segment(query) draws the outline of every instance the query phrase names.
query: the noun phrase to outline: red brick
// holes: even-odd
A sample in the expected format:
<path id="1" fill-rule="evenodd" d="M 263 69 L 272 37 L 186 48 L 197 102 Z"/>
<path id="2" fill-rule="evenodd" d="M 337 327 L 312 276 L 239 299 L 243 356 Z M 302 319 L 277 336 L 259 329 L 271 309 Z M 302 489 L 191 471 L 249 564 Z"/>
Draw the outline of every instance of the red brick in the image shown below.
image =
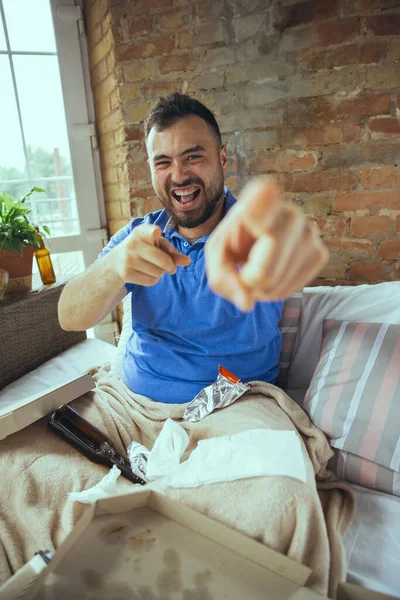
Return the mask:
<path id="1" fill-rule="evenodd" d="M 346 277 L 347 268 L 347 264 L 340 262 L 330 262 L 325 265 L 319 273 L 319 278 L 336 280 L 341 279 Z"/>
<path id="2" fill-rule="evenodd" d="M 380 256 L 383 260 L 400 260 L 400 239 L 389 240 L 385 241 L 380 244 L 379 252 Z"/>
<path id="3" fill-rule="evenodd" d="M 324 218 L 310 218 L 318 227 L 320 231 L 323 236 L 336 237 L 341 237 L 345 231 L 346 227 L 346 220 L 340 217 L 332 216 L 328 216 Z"/>
<path id="4" fill-rule="evenodd" d="M 342 4 L 341 11 L 344 16 L 355 15 L 368 15 L 374 12 L 382 10 L 382 0 L 353 0 L 350 2 L 345 2 Z M 391 0 L 388 1 L 391 2 Z"/>
<path id="5" fill-rule="evenodd" d="M 141 186 L 140 181 L 144 180 L 148 180 L 150 173 L 149 166 L 147 162 L 141 163 L 132 163 L 128 165 L 128 169 L 130 181 L 134 182 L 134 185 L 131 185 L 132 188 L 135 185 Z"/>
<path id="6" fill-rule="evenodd" d="M 382 118 L 370 120 L 368 122 L 368 127 L 371 132 L 373 139 L 384 139 L 396 137 L 400 137 L 400 119 L 387 117 L 389 118 Z"/>
<path id="7" fill-rule="evenodd" d="M 173 36 L 164 36 L 162 37 L 148 39 L 132 44 L 124 44 L 116 47 L 116 54 L 117 60 L 121 62 L 135 60 L 148 57 L 161 55 L 172 51 L 174 45 Z"/>
<path id="8" fill-rule="evenodd" d="M 134 18 L 128 20 L 128 33 L 129 37 L 139 35 L 143 35 L 147 34 L 151 32 L 153 28 L 153 23 L 151 18 L 147 17 L 143 17 L 141 18 Z"/>
<path id="9" fill-rule="evenodd" d="M 144 84 L 144 91 L 146 98 L 150 99 L 157 98 L 157 99 L 162 96 L 170 94 L 176 91 L 181 91 L 182 87 L 182 80 L 179 78 L 172 81 L 150 81 Z"/>
<path id="10" fill-rule="evenodd" d="M 289 123 L 292 125 L 300 124 L 312 121 L 314 120 L 314 110 L 313 106 L 312 99 L 306 98 L 308 99 L 299 99 L 293 102 L 287 104 L 285 108 L 285 122 Z"/>
<path id="11" fill-rule="evenodd" d="M 299 63 L 305 65 L 310 70 L 329 69 L 336 66 L 340 66 L 352 64 L 359 62 L 360 52 L 358 44 L 350 44 L 328 50 L 324 49 L 316 49 L 306 50 L 299 52 L 298 57 Z"/>
<path id="12" fill-rule="evenodd" d="M 334 145 L 322 150 L 321 164 L 329 168 L 354 166 L 369 163 L 392 164 L 396 163 L 400 155 L 400 138 L 390 141 L 381 141 L 371 140 L 367 143 Z"/>
<path id="13" fill-rule="evenodd" d="M 399 281 L 400 279 L 400 261 L 394 265 L 393 278 L 394 280 Z"/>
<path id="14" fill-rule="evenodd" d="M 369 264 L 358 262 L 351 262 L 349 265 L 349 276 L 350 280 L 354 281 L 367 282 L 372 282 L 381 281 L 385 279 L 385 275 L 383 266 L 379 264 Z"/>
<path id="15" fill-rule="evenodd" d="M 210 2 L 199 3 L 197 6 L 197 12 L 200 22 L 212 22 L 221 19 L 224 14 L 224 7 L 223 3 L 214 1 Z"/>
<path id="16" fill-rule="evenodd" d="M 317 158 L 315 153 L 309 152 L 288 150 L 286 151 L 261 153 L 249 161 L 249 169 L 250 173 L 261 173 L 271 171 L 301 171 L 311 169 L 317 164 Z"/>
<path id="17" fill-rule="evenodd" d="M 315 0 L 314 4 L 313 17 L 313 21 L 323 20 L 337 16 L 338 10 L 338 0 Z"/>
<path id="18" fill-rule="evenodd" d="M 398 35 L 400 31 L 400 14 L 382 14 L 380 15 L 374 15 L 367 18 L 367 28 L 375 34 L 379 36 Z"/>
<path id="19" fill-rule="evenodd" d="M 390 233 L 391 229 L 391 219 L 387 216 L 356 216 L 351 219 L 350 231 L 353 237 L 366 237 L 368 238 L 375 235 L 380 235 Z"/>
<path id="20" fill-rule="evenodd" d="M 295 173 L 283 175 L 280 179 L 285 191 L 300 192 L 314 192 L 330 190 L 353 189 L 357 186 L 359 179 L 357 174 L 352 172 L 348 172 L 341 170 L 326 170 L 324 171 L 318 171 L 311 173 Z"/>
<path id="21" fill-rule="evenodd" d="M 386 43 L 379 41 L 368 41 L 370 42 L 365 42 L 361 48 L 360 58 L 359 62 L 362 64 L 366 64 L 375 63 L 380 61 L 384 59 L 386 54 Z"/>
<path id="22" fill-rule="evenodd" d="M 177 8 L 161 13 L 158 20 L 162 30 L 167 29 L 176 29 L 186 24 L 193 19 L 193 11 L 191 6 L 184 8 Z"/>
<path id="23" fill-rule="evenodd" d="M 282 131 L 282 138 L 283 142 L 289 145 L 314 146 L 327 145 L 347 142 L 358 141 L 360 137 L 360 126 L 357 124 L 329 124 L 300 129 L 291 129 Z"/>
<path id="24" fill-rule="evenodd" d="M 388 94 L 379 94 L 365 94 L 361 96 L 341 100 L 336 98 L 321 98 L 315 99 L 313 104 L 316 118 L 325 120 L 354 120 L 354 118 L 362 118 L 381 115 L 390 115 L 390 104 L 391 100 Z"/>
<path id="25" fill-rule="evenodd" d="M 388 53 L 390 57 L 396 59 L 400 59 L 400 40 L 399 38 L 395 38 L 389 48 L 389 52 Z"/>
<path id="26" fill-rule="evenodd" d="M 136 197 L 137 198 L 151 198 L 155 196 L 155 193 L 153 187 L 147 187 L 143 188 L 139 188 L 130 191 L 130 198 Z"/>
<path id="27" fill-rule="evenodd" d="M 337 0 L 308 0 L 310 1 L 301 2 L 293 6 L 281 7 L 277 16 L 280 28 L 284 29 L 295 26 L 316 21 L 323 20 L 337 16 Z"/>
<path id="28" fill-rule="evenodd" d="M 400 171 L 394 167 L 390 166 L 382 166 L 378 168 L 364 169 L 361 173 L 361 182 L 364 188 L 369 189 L 373 188 L 380 189 L 389 189 L 395 187 L 400 187 Z"/>
<path id="29" fill-rule="evenodd" d="M 370 210 L 389 209 L 400 210 L 400 192 L 378 192 L 374 193 L 370 192 L 353 192 L 349 193 L 340 193 L 338 194 L 334 203 L 334 210 L 342 212 L 347 211 L 363 210 L 367 209 Z"/>
<path id="30" fill-rule="evenodd" d="M 190 63 L 190 54 L 184 53 L 185 54 L 173 55 L 169 56 L 161 57 L 159 64 L 160 73 L 167 74 L 173 72 L 178 72 L 185 71 L 188 67 Z"/>
<path id="31" fill-rule="evenodd" d="M 144 139 L 144 133 L 142 129 L 135 126 L 127 126 L 125 129 L 125 137 L 126 141 L 140 141 Z"/>
<path id="32" fill-rule="evenodd" d="M 331 239 L 324 239 L 324 242 L 330 252 L 332 257 L 342 257 L 344 260 L 356 258 L 366 258 L 370 256 L 374 256 L 376 252 L 375 244 L 366 240 L 361 242 L 361 241 Z"/>
<path id="33" fill-rule="evenodd" d="M 316 26 L 316 31 L 320 45 L 327 46 L 337 44 L 341 44 L 354 39 L 360 34 L 360 18 L 354 17 L 350 18 L 322 24 Z"/>
<path id="34" fill-rule="evenodd" d="M 188 49 L 192 48 L 193 44 L 193 35 L 188 31 L 182 31 L 178 33 L 178 37 L 177 48 L 180 49 Z"/>
<path id="35" fill-rule="evenodd" d="M 129 9 L 127 2 L 121 2 L 111 8 L 113 20 L 117 21 L 118 19 L 126 17 L 128 12 L 130 17 L 134 15 L 146 15 L 150 13 L 153 13 L 166 8 L 172 7 L 173 0 L 150 0 L 136 0 L 133 2 L 129 2 Z"/>

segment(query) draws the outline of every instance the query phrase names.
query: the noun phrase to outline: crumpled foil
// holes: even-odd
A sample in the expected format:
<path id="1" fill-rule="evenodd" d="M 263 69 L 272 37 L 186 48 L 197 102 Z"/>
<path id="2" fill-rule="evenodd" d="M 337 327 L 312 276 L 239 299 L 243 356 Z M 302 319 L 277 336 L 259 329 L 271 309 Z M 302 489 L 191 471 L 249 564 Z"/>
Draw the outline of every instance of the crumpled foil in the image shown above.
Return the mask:
<path id="1" fill-rule="evenodd" d="M 147 464 L 148 457 L 151 451 L 143 445 L 138 443 L 139 442 L 132 441 L 129 445 L 127 449 L 128 458 L 130 463 L 132 472 L 136 475 L 140 477 L 147 482 L 148 480 L 146 476 Z"/>
<path id="2" fill-rule="evenodd" d="M 216 381 L 212 384 L 202 389 L 194 398 L 187 407 L 183 416 L 183 419 L 189 422 L 193 422 L 200 421 L 216 409 L 219 409 L 229 405 L 251 389 L 251 384 L 246 384 L 223 367 L 219 366 L 218 369 L 219 373 Z"/>

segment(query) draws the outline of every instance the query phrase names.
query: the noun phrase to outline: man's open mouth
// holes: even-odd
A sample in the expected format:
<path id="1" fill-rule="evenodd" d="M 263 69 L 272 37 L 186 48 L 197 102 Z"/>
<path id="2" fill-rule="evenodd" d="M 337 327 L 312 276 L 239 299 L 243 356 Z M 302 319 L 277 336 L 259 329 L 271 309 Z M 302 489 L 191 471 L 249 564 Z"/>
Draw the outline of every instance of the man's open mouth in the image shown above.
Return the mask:
<path id="1" fill-rule="evenodd" d="M 196 200 L 201 191 L 199 187 L 195 186 L 183 188 L 182 189 L 176 188 L 171 191 L 172 196 L 182 205 L 188 205 Z"/>

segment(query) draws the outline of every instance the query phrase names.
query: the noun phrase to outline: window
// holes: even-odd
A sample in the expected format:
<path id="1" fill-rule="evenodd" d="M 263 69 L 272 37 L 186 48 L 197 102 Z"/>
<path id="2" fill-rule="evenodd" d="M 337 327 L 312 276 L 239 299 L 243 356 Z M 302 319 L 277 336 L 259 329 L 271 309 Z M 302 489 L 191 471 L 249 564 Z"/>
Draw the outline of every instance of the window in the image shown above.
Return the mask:
<path id="1" fill-rule="evenodd" d="M 0 94 L 0 127 L 2 142 L 0 146 L 0 191 L 19 198 L 34 186 L 44 189 L 45 193 L 35 193 L 29 199 L 32 210 L 32 222 L 49 226 L 51 233 L 50 243 L 56 275 L 67 276 L 81 271 L 96 258 L 102 247 L 105 231 L 102 226 L 101 212 L 103 208 L 100 180 L 96 173 L 96 146 L 93 128 L 89 123 L 88 108 L 90 104 L 85 86 L 83 71 L 85 61 L 80 8 L 71 0 L 0 0 L 0 76 L 5 93 Z"/>
<path id="2" fill-rule="evenodd" d="M 3 90 L 0 96 L 0 191 L 19 198 L 34 186 L 44 189 L 45 193 L 36 193 L 29 198 L 34 224 L 47 225 L 51 231 L 49 244 L 57 279 L 69 277 L 82 271 L 96 259 L 107 239 L 105 215 L 98 152 L 94 126 L 94 111 L 89 82 L 86 42 L 81 7 L 72 0 L 0 0 L 0 78 Z M 113 342 L 118 329 L 110 314 L 95 330 L 95 335 L 107 341 Z"/>

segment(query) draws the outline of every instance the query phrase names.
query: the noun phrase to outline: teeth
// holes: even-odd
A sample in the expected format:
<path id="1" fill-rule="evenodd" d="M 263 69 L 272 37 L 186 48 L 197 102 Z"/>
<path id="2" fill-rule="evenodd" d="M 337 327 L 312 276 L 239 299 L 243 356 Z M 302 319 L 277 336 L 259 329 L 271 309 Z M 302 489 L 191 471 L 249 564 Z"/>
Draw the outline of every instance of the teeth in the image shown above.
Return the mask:
<path id="1" fill-rule="evenodd" d="M 196 190 L 197 192 L 197 188 L 194 189 L 190 191 L 181 191 L 175 190 L 174 193 L 178 196 L 187 196 L 193 194 Z"/>

